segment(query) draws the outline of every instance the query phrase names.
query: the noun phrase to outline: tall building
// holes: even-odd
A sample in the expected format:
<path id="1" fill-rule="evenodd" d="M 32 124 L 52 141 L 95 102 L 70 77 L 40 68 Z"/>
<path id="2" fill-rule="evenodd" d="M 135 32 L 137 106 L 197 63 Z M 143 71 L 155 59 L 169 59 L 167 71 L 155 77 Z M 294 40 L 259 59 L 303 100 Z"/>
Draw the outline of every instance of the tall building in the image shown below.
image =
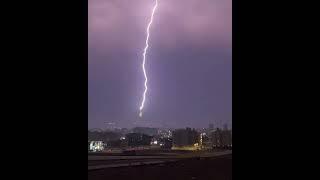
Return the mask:
<path id="1" fill-rule="evenodd" d="M 215 148 L 228 148 L 232 147 L 232 134 L 231 130 L 226 129 L 222 130 L 218 128 L 216 130 L 212 132 L 211 136 L 212 146 Z"/>
<path id="2" fill-rule="evenodd" d="M 223 126 L 223 130 L 228 130 L 228 124 L 226 122 Z"/>
<path id="3" fill-rule="evenodd" d="M 213 131 L 211 135 L 212 145 L 214 148 L 220 147 L 221 145 L 222 136 L 221 129 L 217 128 L 215 131 Z"/>
<path id="4" fill-rule="evenodd" d="M 210 132 L 212 130 L 214 130 L 214 124 L 212 123 L 209 124 L 209 128 Z"/>
<path id="5" fill-rule="evenodd" d="M 232 147 L 232 131 L 230 130 L 224 130 L 222 133 L 222 146 L 226 148 Z"/>
<path id="6" fill-rule="evenodd" d="M 151 142 L 152 138 L 153 137 L 144 134 L 138 133 L 130 133 L 126 135 L 127 143 L 128 141 L 128 146 L 132 147 L 143 146 L 149 146 Z"/>
<path id="7" fill-rule="evenodd" d="M 212 148 L 212 144 L 209 134 L 205 133 L 201 133 L 200 136 L 200 144 L 202 149 L 210 149 Z"/>

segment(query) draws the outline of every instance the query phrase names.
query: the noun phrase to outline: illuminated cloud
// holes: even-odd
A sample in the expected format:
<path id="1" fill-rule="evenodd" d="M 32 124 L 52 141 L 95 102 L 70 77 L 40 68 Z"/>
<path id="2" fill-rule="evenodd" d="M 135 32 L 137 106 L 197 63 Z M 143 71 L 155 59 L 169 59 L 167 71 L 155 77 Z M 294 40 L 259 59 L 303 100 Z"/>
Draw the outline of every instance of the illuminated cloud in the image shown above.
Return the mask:
<path id="1" fill-rule="evenodd" d="M 158 13 L 162 15 L 155 17 L 154 30 L 156 32 L 153 37 L 154 41 L 160 44 L 165 48 L 172 48 L 182 41 L 187 42 L 196 46 L 201 46 L 211 44 L 218 46 L 231 46 L 232 15 L 231 0 L 160 0 L 159 3 Z M 119 47 L 126 51 L 136 50 L 142 47 L 143 43 L 143 38 L 145 34 L 145 28 L 150 14 L 150 9 L 152 9 L 153 1 L 147 0 L 89 0 L 89 46 L 101 47 L 105 49 Z"/>

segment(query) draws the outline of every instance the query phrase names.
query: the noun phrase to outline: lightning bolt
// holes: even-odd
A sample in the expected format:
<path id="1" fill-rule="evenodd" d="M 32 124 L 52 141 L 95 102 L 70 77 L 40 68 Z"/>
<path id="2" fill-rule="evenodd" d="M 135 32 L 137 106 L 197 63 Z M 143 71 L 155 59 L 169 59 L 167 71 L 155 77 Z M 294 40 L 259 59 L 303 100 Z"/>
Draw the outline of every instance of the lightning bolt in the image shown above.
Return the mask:
<path id="1" fill-rule="evenodd" d="M 143 98 L 141 104 L 139 108 L 140 111 L 139 116 L 142 117 L 142 111 L 144 107 L 144 103 L 145 101 L 146 95 L 148 88 L 147 84 L 148 80 L 145 68 L 146 56 L 147 51 L 149 46 L 148 42 L 149 40 L 149 34 L 150 36 L 149 30 L 151 25 L 153 21 L 153 17 L 158 4 L 158 0 L 155 0 L 156 2 L 153 8 L 151 16 L 149 23 L 147 27 L 147 35 L 145 43 L 145 47 L 143 53 L 143 60 L 142 67 L 145 80 L 144 85 L 145 89 L 143 93 Z"/>

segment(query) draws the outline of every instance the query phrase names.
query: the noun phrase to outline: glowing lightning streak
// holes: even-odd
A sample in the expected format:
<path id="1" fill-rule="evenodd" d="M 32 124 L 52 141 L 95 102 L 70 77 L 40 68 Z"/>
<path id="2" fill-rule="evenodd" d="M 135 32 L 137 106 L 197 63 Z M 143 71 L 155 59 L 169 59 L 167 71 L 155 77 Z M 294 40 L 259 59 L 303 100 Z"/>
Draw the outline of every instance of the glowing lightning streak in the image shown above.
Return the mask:
<path id="1" fill-rule="evenodd" d="M 146 57 L 146 53 L 149 46 L 148 42 L 149 38 L 149 29 L 153 21 L 153 17 L 158 4 L 157 0 L 156 1 L 154 8 L 153 7 L 151 18 L 149 23 L 147 27 L 147 32 L 146 45 L 144 49 L 143 56 L 143 62 L 142 67 L 145 79 L 145 84 L 144 82 L 145 89 L 143 93 L 143 97 L 140 108 L 139 107 L 140 111 L 139 116 L 142 117 L 142 111 L 144 106 L 145 98 L 146 93 L 148 89 L 147 84 L 148 80 L 145 68 Z"/>

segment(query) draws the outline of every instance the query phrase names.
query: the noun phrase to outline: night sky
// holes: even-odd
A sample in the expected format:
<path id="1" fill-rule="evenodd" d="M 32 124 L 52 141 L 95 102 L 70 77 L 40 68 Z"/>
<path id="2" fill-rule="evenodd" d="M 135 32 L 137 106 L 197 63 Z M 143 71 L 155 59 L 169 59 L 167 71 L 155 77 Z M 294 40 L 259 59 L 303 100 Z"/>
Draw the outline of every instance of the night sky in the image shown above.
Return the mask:
<path id="1" fill-rule="evenodd" d="M 89 70 L 88 89 L 89 112 L 88 121 L 89 128 L 106 128 L 106 122 L 115 122 L 118 127 L 148 126 L 167 127 L 208 127 L 209 122 L 219 126 L 227 122 L 230 128 L 232 120 L 232 0 L 160 0 L 154 18 L 150 31 L 149 49 L 147 54 L 146 65 L 147 74 L 149 79 L 144 112 L 142 119 L 138 116 L 142 96 L 144 79 L 141 64 L 146 35 L 146 28 L 155 0 L 89 0 L 89 25 L 88 30 L 89 50 L 88 65 Z"/>

